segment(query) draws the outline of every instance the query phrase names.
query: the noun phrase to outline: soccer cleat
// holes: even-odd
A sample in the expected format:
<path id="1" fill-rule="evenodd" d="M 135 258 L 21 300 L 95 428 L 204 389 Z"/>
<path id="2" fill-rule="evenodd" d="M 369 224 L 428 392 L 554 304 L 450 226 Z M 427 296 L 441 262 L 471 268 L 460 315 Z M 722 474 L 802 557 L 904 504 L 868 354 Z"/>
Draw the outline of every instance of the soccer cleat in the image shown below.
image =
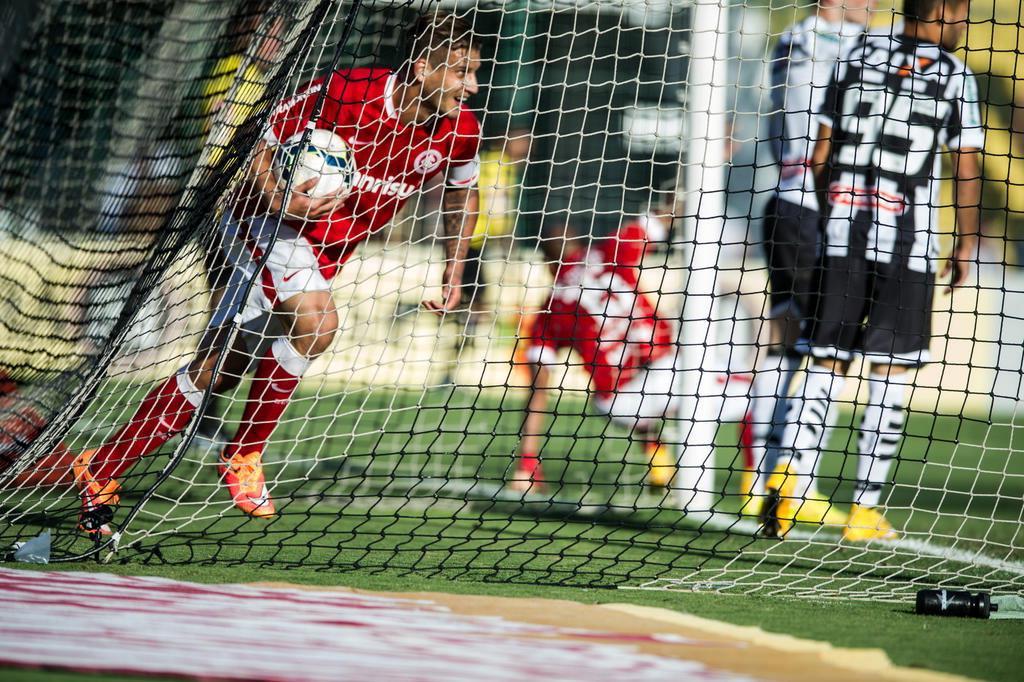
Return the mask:
<path id="1" fill-rule="evenodd" d="M 765 495 L 751 495 L 746 495 L 746 500 L 740 510 L 740 516 L 752 516 L 759 517 L 761 514 L 765 499 Z"/>
<path id="2" fill-rule="evenodd" d="M 649 487 L 659 489 L 668 488 L 675 473 L 677 465 L 669 450 L 665 445 L 656 442 L 648 445 L 647 450 L 649 461 L 649 470 L 646 481 Z"/>
<path id="3" fill-rule="evenodd" d="M 795 497 L 796 474 L 787 465 L 779 465 L 766 482 L 766 492 L 760 516 L 762 527 L 762 532 L 765 536 L 783 538 L 793 526 L 799 506 L 802 501 Z"/>
<path id="4" fill-rule="evenodd" d="M 508 483 L 508 487 L 515 492 L 524 493 L 537 493 L 542 491 L 543 487 L 542 481 L 544 477 L 539 458 L 535 457 L 524 457 L 519 460 L 512 478 Z"/>
<path id="5" fill-rule="evenodd" d="M 822 525 L 845 526 L 849 516 L 829 500 L 818 493 L 809 493 L 806 499 L 799 501 L 799 506 L 796 512 L 795 520 L 798 522 Z"/>
<path id="6" fill-rule="evenodd" d="M 81 495 L 82 503 L 78 525 L 79 529 L 91 535 L 111 535 L 109 524 L 113 517 L 114 509 L 119 503 L 118 491 L 120 486 L 113 478 L 101 484 L 92 474 L 89 465 L 96 450 L 86 450 L 73 460 L 72 469 L 75 481 Z"/>
<path id="7" fill-rule="evenodd" d="M 853 504 L 843 536 L 845 540 L 853 542 L 863 542 L 871 540 L 890 540 L 898 538 L 898 533 L 893 530 L 892 526 L 876 508 Z"/>
<path id="8" fill-rule="evenodd" d="M 235 454 L 227 458 L 222 455 L 219 470 L 223 481 L 235 505 L 246 514 L 259 518 L 272 517 L 276 512 L 265 482 L 261 460 L 262 452 L 257 449 L 247 454 Z"/>

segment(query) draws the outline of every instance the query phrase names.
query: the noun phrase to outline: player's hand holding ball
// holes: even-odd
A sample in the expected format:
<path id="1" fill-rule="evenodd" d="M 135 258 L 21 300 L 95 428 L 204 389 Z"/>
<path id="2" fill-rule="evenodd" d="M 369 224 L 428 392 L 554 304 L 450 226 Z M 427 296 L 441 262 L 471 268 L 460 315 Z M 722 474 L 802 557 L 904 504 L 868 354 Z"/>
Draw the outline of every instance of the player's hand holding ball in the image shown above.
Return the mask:
<path id="1" fill-rule="evenodd" d="M 275 171 L 279 179 L 278 186 L 282 193 L 290 178 L 292 185 L 288 195 L 278 194 L 273 209 L 280 211 L 283 203 L 285 217 L 303 220 L 319 220 L 338 210 L 351 193 L 354 168 L 352 153 L 345 141 L 328 130 L 317 129 L 312 131 L 304 145 L 301 134 L 297 135 L 275 152 Z"/>

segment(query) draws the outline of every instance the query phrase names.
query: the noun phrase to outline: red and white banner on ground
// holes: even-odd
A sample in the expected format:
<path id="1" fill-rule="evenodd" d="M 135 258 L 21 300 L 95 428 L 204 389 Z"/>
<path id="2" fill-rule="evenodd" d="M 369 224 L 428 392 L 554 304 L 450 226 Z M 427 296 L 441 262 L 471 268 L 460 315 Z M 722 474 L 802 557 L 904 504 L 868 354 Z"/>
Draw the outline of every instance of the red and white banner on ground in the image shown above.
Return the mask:
<path id="1" fill-rule="evenodd" d="M 498 617 L 458 615 L 430 601 L 349 593 L 248 585 L 205 585 L 148 577 L 0 569 L 0 665 L 67 668 L 77 670 L 180 676 L 205 680 L 262 680 L 286 682 L 369 681 L 552 680 L 583 681 L 706 680 L 737 681 L 749 679 L 735 674 L 710 670 L 701 663 L 645 654 L 627 645 L 607 643 L 608 634 L 514 622 Z M 654 637 L 658 642 L 688 644 L 680 636 Z M 637 636 L 623 635 L 624 642 Z"/>

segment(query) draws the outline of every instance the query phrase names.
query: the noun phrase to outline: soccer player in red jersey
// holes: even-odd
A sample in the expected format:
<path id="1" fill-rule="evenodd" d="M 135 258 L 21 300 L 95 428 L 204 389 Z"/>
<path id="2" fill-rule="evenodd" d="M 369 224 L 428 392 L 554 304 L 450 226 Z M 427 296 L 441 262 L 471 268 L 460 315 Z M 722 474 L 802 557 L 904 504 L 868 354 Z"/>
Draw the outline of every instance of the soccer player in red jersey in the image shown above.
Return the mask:
<path id="1" fill-rule="evenodd" d="M 443 204 L 447 259 L 441 300 L 423 304 L 441 315 L 459 305 L 462 263 L 476 222 L 479 122 L 463 101 L 477 91 L 476 73 L 481 60 L 468 23 L 450 14 L 438 12 L 423 16 L 410 31 L 408 58 L 398 71 L 370 68 L 339 70 L 315 81 L 277 106 L 231 214 L 223 221 L 224 247 L 235 268 L 231 281 L 194 360 L 151 391 L 131 420 L 100 448 L 80 454 L 72 468 L 82 495 L 81 527 L 90 533 L 105 532 L 118 500 L 118 477 L 140 459 L 186 428 L 211 382 L 219 392 L 237 385 L 261 339 L 273 333 L 268 325 L 271 313 L 282 330 L 258 362 L 239 429 L 221 455 L 220 472 L 235 505 L 250 516 L 269 517 L 276 512 L 265 483 L 261 454 L 311 361 L 327 350 L 339 325 L 331 293 L 331 280 L 362 240 L 386 225 L 405 202 L 430 178 L 442 173 L 447 181 Z M 350 192 L 318 199 L 305 194 L 317 183 L 315 178 L 286 194 L 273 166 L 276 147 L 299 139 L 308 127 L 330 130 L 345 140 L 353 153 L 355 172 Z M 253 333 L 238 333 L 230 349 L 226 345 L 233 318 Z M 213 379 L 213 368 L 224 353 L 221 371 Z M 313 120 L 317 99 L 322 99 L 321 113 Z M 243 301 L 243 295 L 251 278 L 258 278 Z M 257 272 L 256 264 L 266 254 L 266 265 Z"/>
<path id="2" fill-rule="evenodd" d="M 559 363 L 559 350 L 567 348 L 576 352 L 582 361 L 581 367 L 590 375 L 595 406 L 644 442 L 651 460 L 650 484 L 665 487 L 675 470 L 675 461 L 658 440 L 660 425 L 669 408 L 675 353 L 672 324 L 657 315 L 657 299 L 640 289 L 639 270 L 648 238 L 641 226 L 632 222 L 615 236 L 595 241 L 579 235 L 568 225 L 560 225 L 541 240 L 542 251 L 555 278 L 552 293 L 525 336 L 525 357 L 532 379 L 527 415 L 522 428 L 519 455 L 510 487 L 521 492 L 532 491 L 542 480 L 540 451 L 548 398 L 548 367 Z"/>
<path id="3" fill-rule="evenodd" d="M 657 292 L 645 290 L 640 281 L 642 263 L 649 248 L 669 237 L 667 224 L 655 216 L 625 223 L 616 235 L 596 240 L 578 234 L 570 225 L 561 224 L 541 239 L 542 250 L 554 277 L 552 292 L 523 338 L 524 352 L 516 356 L 524 358 L 531 375 L 531 390 L 521 434 L 519 453 L 509 487 L 519 492 L 536 492 L 543 484 L 540 449 L 544 436 L 550 367 L 566 366 L 559 353 L 568 348 L 582 361 L 578 364 L 590 377 L 590 389 L 594 406 L 644 446 L 649 462 L 647 484 L 656 489 L 668 489 L 678 468 L 681 434 L 674 433 L 679 417 L 681 395 L 675 386 L 677 349 L 675 324 L 659 314 Z M 747 412 L 746 390 L 737 391 L 729 382 L 735 378 L 730 372 L 709 370 L 709 381 L 723 387 L 701 398 L 718 420 L 739 422 Z"/>

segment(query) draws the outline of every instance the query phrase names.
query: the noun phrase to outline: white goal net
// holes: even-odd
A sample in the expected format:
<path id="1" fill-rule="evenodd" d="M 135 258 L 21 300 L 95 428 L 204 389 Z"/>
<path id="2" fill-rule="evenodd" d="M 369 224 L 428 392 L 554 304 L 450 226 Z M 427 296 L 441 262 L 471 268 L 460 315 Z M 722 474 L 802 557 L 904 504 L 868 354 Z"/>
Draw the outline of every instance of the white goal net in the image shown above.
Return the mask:
<path id="1" fill-rule="evenodd" d="M 1021 443 L 1023 183 L 1018 77 L 1020 10 L 1007 0 L 973 6 L 965 24 L 928 0 L 870 8 L 863 0 L 805 5 L 697 0 L 407 2 L 262 0 L 91 3 L 63 0 L 38 13 L 22 2 L 0 11 L 7 39 L 0 50 L 0 170 L 0 544 L 5 550 L 49 530 L 53 557 L 377 569 L 502 581 L 893 598 L 933 585 L 1020 591 L 1024 585 L 1024 457 Z M 960 26 L 956 44 L 941 44 L 943 25 Z"/>

